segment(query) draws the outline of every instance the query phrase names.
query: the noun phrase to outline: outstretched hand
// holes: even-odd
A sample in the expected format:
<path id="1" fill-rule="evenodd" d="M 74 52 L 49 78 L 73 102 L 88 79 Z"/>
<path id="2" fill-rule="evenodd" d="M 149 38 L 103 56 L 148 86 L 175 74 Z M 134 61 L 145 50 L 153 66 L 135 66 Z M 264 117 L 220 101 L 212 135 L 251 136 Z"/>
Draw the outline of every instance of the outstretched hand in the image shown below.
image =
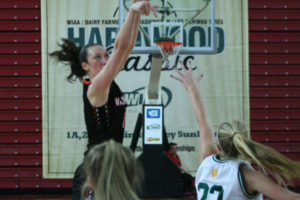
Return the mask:
<path id="1" fill-rule="evenodd" d="M 196 78 L 193 77 L 192 72 L 192 66 L 190 62 L 188 66 L 189 67 L 187 67 L 180 61 L 180 64 L 183 70 L 183 73 L 179 71 L 177 67 L 174 67 L 174 69 L 177 73 L 179 76 L 179 77 L 172 75 L 171 74 L 171 78 L 172 78 L 178 81 L 189 91 L 191 89 L 196 87 L 196 83 L 200 81 L 202 79 L 203 75 L 203 74 Z M 186 69 L 187 68 L 188 68 L 188 70 Z"/>
<path id="2" fill-rule="evenodd" d="M 159 8 L 159 6 L 153 6 L 150 4 L 150 0 L 133 0 L 133 2 L 130 8 L 131 9 L 134 11 L 140 12 L 143 15 L 147 15 L 147 17 L 150 13 L 151 10 L 152 12 L 153 13 L 155 17 L 157 17 L 157 13 L 156 13 L 155 9 Z"/>

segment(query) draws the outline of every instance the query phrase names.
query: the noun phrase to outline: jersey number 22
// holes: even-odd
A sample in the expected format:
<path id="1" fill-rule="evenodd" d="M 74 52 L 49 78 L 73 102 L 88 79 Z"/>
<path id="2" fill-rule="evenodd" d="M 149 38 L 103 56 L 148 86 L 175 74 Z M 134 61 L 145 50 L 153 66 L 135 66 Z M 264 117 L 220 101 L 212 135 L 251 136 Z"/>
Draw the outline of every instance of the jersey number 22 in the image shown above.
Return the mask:
<path id="1" fill-rule="evenodd" d="M 205 183 L 200 182 L 198 185 L 198 190 L 199 192 L 202 188 L 204 191 L 203 190 L 203 195 L 201 199 L 202 200 L 206 200 L 207 198 L 208 192 L 212 194 L 216 191 L 217 193 L 218 191 L 218 196 L 217 200 L 222 200 L 223 198 L 223 190 L 222 186 L 217 185 L 213 185 L 210 189 L 209 186 Z"/>

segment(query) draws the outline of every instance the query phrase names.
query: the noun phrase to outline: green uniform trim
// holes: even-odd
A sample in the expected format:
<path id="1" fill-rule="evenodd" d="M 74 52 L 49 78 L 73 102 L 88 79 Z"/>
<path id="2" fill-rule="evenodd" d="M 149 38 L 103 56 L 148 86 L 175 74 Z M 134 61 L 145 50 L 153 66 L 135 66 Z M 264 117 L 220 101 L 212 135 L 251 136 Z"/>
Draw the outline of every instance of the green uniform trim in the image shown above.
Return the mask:
<path id="1" fill-rule="evenodd" d="M 215 162 L 222 163 L 228 162 L 230 160 L 220 160 L 218 155 L 213 155 L 213 157 L 212 157 Z"/>
<path id="2" fill-rule="evenodd" d="M 256 192 L 251 193 L 253 194 L 249 194 L 246 189 L 247 188 L 246 185 L 243 174 L 242 173 L 240 169 L 238 171 L 238 177 L 239 183 L 243 193 L 247 198 L 251 199 L 255 198 L 255 197 L 258 193 Z"/>

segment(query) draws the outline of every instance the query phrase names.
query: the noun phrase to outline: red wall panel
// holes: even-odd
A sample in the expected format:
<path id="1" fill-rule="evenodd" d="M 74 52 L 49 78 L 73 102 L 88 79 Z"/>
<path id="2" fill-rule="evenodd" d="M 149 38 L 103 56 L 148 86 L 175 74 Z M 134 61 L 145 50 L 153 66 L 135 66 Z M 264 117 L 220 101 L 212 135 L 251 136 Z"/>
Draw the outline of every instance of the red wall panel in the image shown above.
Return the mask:
<path id="1" fill-rule="evenodd" d="M 1 78 L 2 80 L 0 83 L 0 88 L 40 88 L 41 86 L 41 77 L 35 78 L 30 78 L 24 77 L 26 78 L 20 77 L 17 78 L 13 77 L 4 77 L 6 78 Z M 25 70 L 24 68 L 23 70 Z"/>
<path id="2" fill-rule="evenodd" d="M 22 88 L 18 89 L 4 88 L 0 88 L 0 99 L 40 99 L 41 97 L 41 90 L 40 88 L 30 89 L 26 89 Z"/>
<path id="3" fill-rule="evenodd" d="M 12 143 L 19 144 L 24 144 L 28 143 L 35 144 L 33 143 L 40 144 L 42 141 L 42 137 L 41 133 L 2 133 L 1 135 L 0 133 L 0 138 L 1 144 L 14 144 Z"/>
<path id="4" fill-rule="evenodd" d="M 0 18 L 3 20 L 36 20 L 40 19 L 40 11 L 36 9 L 34 10 L 12 10 L 8 9 L 6 10 L 2 10 L 0 13 Z"/>
<path id="5" fill-rule="evenodd" d="M 40 67 L 41 63 L 41 56 L 39 55 L 0 55 L 0 61 L 1 65 L 39 65 Z"/>
<path id="6" fill-rule="evenodd" d="M 250 113 L 252 138 L 269 146 L 270 146 L 294 160 L 300 161 L 300 62 L 300 0 L 249 0 L 249 30 L 250 70 Z M 295 183 L 300 187 L 300 180 Z"/>
<path id="7" fill-rule="evenodd" d="M 257 21 L 252 20 L 254 21 L 249 21 L 249 26 L 250 30 L 257 31 L 295 31 L 299 31 L 300 29 L 300 20 L 294 21 L 285 21 L 287 20 L 281 21 L 265 21 L 267 20 L 262 21 L 256 20 Z M 17 26 L 17 25 L 18 24 L 14 25 Z"/>
<path id="8" fill-rule="evenodd" d="M 250 69 L 249 68 L 251 76 L 263 76 L 272 75 L 277 76 L 277 75 L 282 77 L 287 76 L 298 76 L 298 78 L 300 74 L 300 70 L 299 65 L 252 65 Z"/>
<path id="9" fill-rule="evenodd" d="M 3 167 L 17 167 L 22 168 L 20 167 L 26 168 L 30 167 L 39 168 L 41 169 L 42 163 L 42 156 L 38 154 L 36 155 L 21 155 L 15 154 L 17 155 L 8 155 L 10 156 L 4 155 L 0 155 L 0 166 Z"/>
<path id="10" fill-rule="evenodd" d="M 71 179 L 42 179 L 42 143 L 41 100 L 41 63 L 40 0 L 1 0 L 0 7 L 0 79 L 0 164 L 0 188 L 20 188 L 25 189 L 48 188 L 71 188 Z"/>
<path id="11" fill-rule="evenodd" d="M 299 10 L 296 9 L 287 11 L 283 9 L 254 9 L 249 12 L 249 18 L 253 20 L 300 20 L 300 15 Z"/>
<path id="12" fill-rule="evenodd" d="M 39 10 L 40 6 L 40 1 L 38 0 L 2 0 L 0 6 L 0 8 L 4 8 L 5 9 L 9 8 L 16 9 L 35 9 Z"/>
<path id="13" fill-rule="evenodd" d="M 0 66 L 0 76 L 3 77 L 23 77 L 21 76 L 26 77 L 40 77 L 41 75 L 41 66 L 39 65 L 33 66 L 27 65 L 7 66 L 3 65 L 5 66 Z"/>
<path id="14" fill-rule="evenodd" d="M 0 114 L 0 121 L 35 121 L 41 121 L 41 111 L 2 111 Z"/>
<path id="15" fill-rule="evenodd" d="M 295 142 L 300 142 L 300 135 L 298 132 L 294 131 L 295 132 L 289 131 L 281 131 L 273 132 L 269 131 L 266 135 L 266 132 L 262 131 L 258 131 L 254 134 L 252 135 L 252 139 L 256 140 L 256 141 L 268 143 L 279 142 L 283 142 L 288 143 L 292 141 Z M 300 154 L 296 154 L 299 155 L 300 158 Z"/>
<path id="16" fill-rule="evenodd" d="M 0 44 L 0 54 L 15 54 L 13 55 L 20 54 L 40 54 L 41 49 L 41 45 L 37 43 L 33 44 L 21 44 L 15 43 L 17 44 Z"/>
<path id="17" fill-rule="evenodd" d="M 42 176 L 42 169 L 40 168 L 2 168 L 0 172 L 0 177 L 3 178 L 37 178 Z"/>
<path id="18" fill-rule="evenodd" d="M 266 42 L 273 43 L 293 43 L 300 42 L 299 33 L 295 32 L 286 32 L 283 34 L 280 32 L 251 32 L 251 33 L 249 36 L 249 42 L 253 44 L 254 44 L 257 42 L 261 42 L 268 43 Z"/>
<path id="19" fill-rule="evenodd" d="M 0 122 L 0 134 L 3 133 L 37 133 L 41 132 L 42 128 L 42 126 L 41 122 Z"/>
<path id="20" fill-rule="evenodd" d="M 251 65 L 262 64 L 267 64 L 280 65 L 284 64 L 288 65 L 292 64 L 297 65 L 295 64 L 299 65 L 300 63 L 299 56 L 298 58 L 297 54 L 292 54 L 294 55 L 289 54 L 283 55 L 285 54 L 252 54 L 252 52 L 250 52 L 250 63 Z M 1 60 L 1 56 L 0 58 Z M 251 47 L 250 48 L 251 50 Z"/>
<path id="21" fill-rule="evenodd" d="M 275 99 L 277 98 L 271 99 L 259 98 L 255 98 L 251 100 L 251 106 L 252 110 L 265 109 L 265 110 L 272 109 L 287 109 L 289 110 L 300 109 L 300 99 Z"/>
<path id="22" fill-rule="evenodd" d="M 40 31 L 40 21 L 13 21 L 5 20 L 0 23 L 0 31 L 12 31 L 16 32 L 25 31 Z"/>
<path id="23" fill-rule="evenodd" d="M 0 32 L 0 40 L 1 44 L 10 43 L 37 43 L 40 45 L 41 40 L 41 36 L 40 32 L 13 32 L 8 33 L 4 32 Z"/>
<path id="24" fill-rule="evenodd" d="M 253 43 L 250 47 L 250 52 L 253 53 L 268 53 L 289 54 L 293 54 L 300 53 L 300 44 L 295 44 L 297 43 L 291 44 L 287 43 L 281 44 L 275 43 L 271 44 L 259 43 Z"/>
<path id="25" fill-rule="evenodd" d="M 252 9 L 266 9 L 264 10 L 273 9 L 300 9 L 300 4 L 299 0 L 249 0 L 249 5 L 250 11 L 251 13 Z"/>
<path id="26" fill-rule="evenodd" d="M 3 144 L 5 145 L 0 145 L 0 155 L 37 155 L 41 154 L 42 151 L 41 144 L 6 144 L 7 145 Z"/>
<path id="27" fill-rule="evenodd" d="M 300 88 L 290 88 L 292 87 L 284 88 L 273 88 L 271 89 L 267 87 L 264 88 L 250 87 L 250 97 L 251 99 L 258 98 L 268 98 L 272 99 L 277 98 L 284 98 L 289 99 L 300 98 Z M 251 100 L 250 103 L 251 105 Z M 252 84 L 251 82 L 250 84 Z"/>
<path id="28" fill-rule="evenodd" d="M 0 99 L 0 109 L 4 111 L 9 110 L 41 110 L 41 101 L 39 100 L 23 100 L 25 99 L 19 100 L 4 100 Z"/>
<path id="29" fill-rule="evenodd" d="M 300 85 L 300 75 L 299 77 L 295 76 L 287 76 L 279 77 L 281 76 L 275 77 L 277 76 L 267 77 L 262 77 L 252 76 L 254 77 L 250 77 L 251 86 L 256 87 L 261 87 L 259 86 L 267 87 L 265 86 L 272 87 L 283 87 L 283 88 L 291 86 L 292 87 L 299 87 Z"/>

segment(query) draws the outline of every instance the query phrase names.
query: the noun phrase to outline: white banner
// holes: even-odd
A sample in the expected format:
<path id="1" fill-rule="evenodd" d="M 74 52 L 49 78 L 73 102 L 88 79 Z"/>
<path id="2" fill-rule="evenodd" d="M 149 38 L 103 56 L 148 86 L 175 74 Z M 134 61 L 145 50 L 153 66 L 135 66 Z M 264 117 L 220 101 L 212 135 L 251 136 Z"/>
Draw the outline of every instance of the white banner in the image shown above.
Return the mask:
<path id="1" fill-rule="evenodd" d="M 71 178 L 76 168 L 83 160 L 83 153 L 86 149 L 87 135 L 84 122 L 82 92 L 83 85 L 78 81 L 72 84 L 68 83 L 66 79 L 70 68 L 60 63 L 56 63 L 49 57 L 49 53 L 58 49 L 57 43 L 63 38 L 71 39 L 79 45 L 84 45 L 90 43 L 98 43 L 105 47 L 110 47 L 116 35 L 118 24 L 118 0 L 42 0 L 42 38 L 43 62 L 42 66 L 43 72 L 43 174 L 44 178 Z M 198 86 L 202 96 L 208 115 L 215 130 L 220 123 L 237 119 L 243 121 L 249 128 L 249 105 L 248 42 L 248 2 L 241 0 L 228 0 L 224 1 L 216 0 L 216 25 L 218 36 L 218 53 L 214 55 L 179 55 L 180 59 L 185 62 L 192 61 L 195 75 L 204 74 L 204 78 L 200 82 Z M 168 68 L 163 68 L 160 81 L 164 110 L 164 120 L 169 141 L 178 144 L 179 153 L 184 169 L 194 175 L 199 165 L 199 133 L 189 97 L 182 85 L 170 78 L 170 74 L 176 73 Z M 149 55 L 131 55 L 123 69 L 116 78 L 117 83 L 123 91 L 128 104 L 126 115 L 126 124 L 124 138 L 124 145 L 129 146 L 138 113 L 142 113 L 142 105 L 145 99 L 145 88 L 148 83 L 151 68 Z M 194 20 L 185 31 L 184 42 L 185 46 L 209 45 L 209 19 L 205 16 L 200 16 L 198 20 Z M 136 45 L 146 45 L 143 35 L 139 33 Z M 140 138 L 138 143 L 137 156 L 142 150 L 142 139 Z M 186 20 L 176 17 L 175 22 Z M 180 1 L 183 8 L 186 1 Z M 140 24 L 148 24 L 146 20 Z"/>

